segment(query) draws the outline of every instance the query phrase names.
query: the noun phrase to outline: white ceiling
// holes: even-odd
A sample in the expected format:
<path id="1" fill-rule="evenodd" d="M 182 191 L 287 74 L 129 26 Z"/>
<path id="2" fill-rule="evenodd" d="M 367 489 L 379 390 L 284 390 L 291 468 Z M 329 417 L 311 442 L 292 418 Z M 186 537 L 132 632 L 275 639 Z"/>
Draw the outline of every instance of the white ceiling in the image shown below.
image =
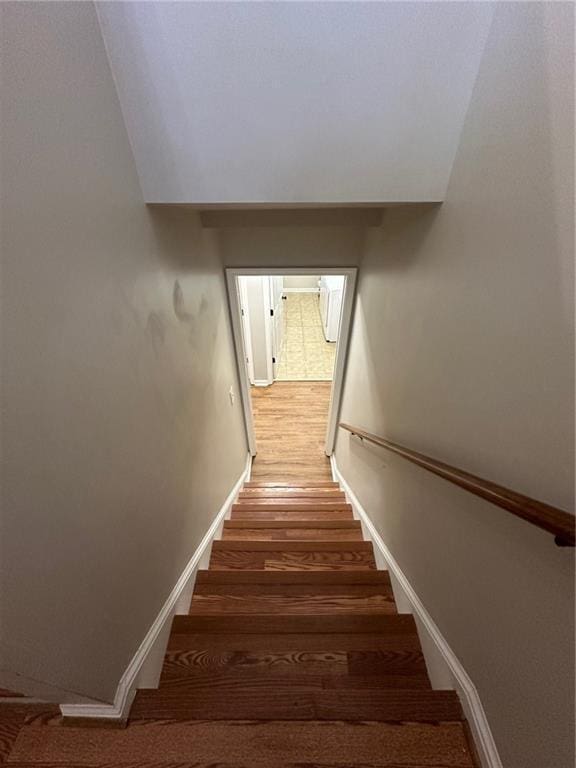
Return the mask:
<path id="1" fill-rule="evenodd" d="M 493 4 L 481 2 L 99 2 L 98 13 L 146 201 L 200 203 L 327 203 L 437 201 L 443 198 L 493 12 Z"/>

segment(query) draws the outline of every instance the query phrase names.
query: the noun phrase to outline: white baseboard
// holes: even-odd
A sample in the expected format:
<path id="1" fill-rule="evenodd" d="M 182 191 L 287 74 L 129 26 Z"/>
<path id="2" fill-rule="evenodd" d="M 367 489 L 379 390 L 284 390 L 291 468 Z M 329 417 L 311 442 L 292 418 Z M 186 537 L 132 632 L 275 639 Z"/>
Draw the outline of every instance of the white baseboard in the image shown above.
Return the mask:
<path id="1" fill-rule="evenodd" d="M 197 571 L 208 563 L 212 541 L 219 536 L 224 520 L 228 515 L 242 485 L 250 476 L 252 457 L 248 454 L 245 468 L 215 517 L 213 522 L 195 551 L 122 676 L 118 684 L 113 705 L 98 702 L 64 704 L 59 707 L 63 716 L 78 718 L 119 719 L 126 717 L 138 688 L 157 688 L 173 615 L 187 613 L 194 586 Z"/>
<path id="2" fill-rule="evenodd" d="M 252 386 L 259 387 L 265 387 L 270 386 L 273 382 L 273 381 L 266 379 L 257 379 L 252 382 L 251 381 Z"/>
<path id="3" fill-rule="evenodd" d="M 378 568 L 389 570 L 395 598 L 400 613 L 413 613 L 417 624 L 422 647 L 433 688 L 455 689 L 458 693 L 472 736 L 482 768 L 503 768 L 492 733 L 477 690 L 469 676 L 428 612 L 382 538 L 355 494 L 338 469 L 336 458 L 332 454 L 331 461 L 333 479 L 339 482 L 352 505 L 355 517 L 361 521 L 364 535 L 372 541 Z"/>

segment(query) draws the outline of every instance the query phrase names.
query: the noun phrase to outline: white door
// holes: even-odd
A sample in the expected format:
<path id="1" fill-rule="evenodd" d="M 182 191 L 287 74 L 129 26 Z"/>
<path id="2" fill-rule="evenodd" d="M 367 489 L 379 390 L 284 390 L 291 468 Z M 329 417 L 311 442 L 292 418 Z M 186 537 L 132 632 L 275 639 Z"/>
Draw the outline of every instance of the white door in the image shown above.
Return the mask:
<path id="1" fill-rule="evenodd" d="M 281 358 L 284 333 L 284 306 L 282 297 L 283 295 L 283 276 L 272 276 L 269 278 L 270 288 L 271 328 L 273 367 L 273 378 L 277 379 L 277 373 Z"/>

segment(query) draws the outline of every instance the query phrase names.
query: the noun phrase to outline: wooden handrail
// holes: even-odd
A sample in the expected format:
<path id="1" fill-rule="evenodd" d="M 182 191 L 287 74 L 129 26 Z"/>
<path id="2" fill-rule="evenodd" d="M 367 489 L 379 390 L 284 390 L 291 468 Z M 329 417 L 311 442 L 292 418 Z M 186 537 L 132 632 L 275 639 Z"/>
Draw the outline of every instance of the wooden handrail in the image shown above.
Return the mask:
<path id="1" fill-rule="evenodd" d="M 575 518 L 572 514 L 506 488 L 490 481 L 481 478 L 363 430 L 341 422 L 339 427 L 362 439 L 392 451 L 415 464 L 484 499 L 506 510 L 540 528 L 554 535 L 556 544 L 560 546 L 575 546 Z"/>

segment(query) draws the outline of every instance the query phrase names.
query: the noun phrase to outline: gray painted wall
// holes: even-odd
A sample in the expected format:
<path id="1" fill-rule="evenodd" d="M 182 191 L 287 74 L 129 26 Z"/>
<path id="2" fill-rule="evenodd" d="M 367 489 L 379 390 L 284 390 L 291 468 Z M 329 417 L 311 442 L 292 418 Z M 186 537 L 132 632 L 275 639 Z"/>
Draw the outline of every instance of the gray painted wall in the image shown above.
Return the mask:
<path id="1" fill-rule="evenodd" d="M 466 120 L 445 203 L 439 211 L 387 210 L 381 230 L 371 233 L 362 266 L 341 419 L 568 510 L 574 510 L 573 197 L 573 9 L 570 4 L 504 3 L 498 8 Z M 340 431 L 336 451 L 338 465 L 371 516 L 393 554 L 479 690 L 506 768 L 567 768 L 573 765 L 574 603 L 574 551 L 555 547 L 552 537 L 383 450 L 365 445 Z"/>
<path id="2" fill-rule="evenodd" d="M 209 525 L 243 469 L 247 450 L 239 399 L 233 407 L 227 394 L 231 385 L 238 391 L 220 262 L 213 234 L 203 230 L 191 212 L 146 210 L 92 3 L 1 3 L 4 57 L 3 110 L 2 483 L 2 574 L 1 668 L 76 692 L 111 702 L 118 680 Z"/>
<path id="3" fill-rule="evenodd" d="M 226 267 L 289 267 L 354 266 L 358 265 L 362 257 L 366 231 L 365 226 L 257 226 L 250 215 L 251 226 L 218 229 L 218 238 L 223 261 Z"/>

